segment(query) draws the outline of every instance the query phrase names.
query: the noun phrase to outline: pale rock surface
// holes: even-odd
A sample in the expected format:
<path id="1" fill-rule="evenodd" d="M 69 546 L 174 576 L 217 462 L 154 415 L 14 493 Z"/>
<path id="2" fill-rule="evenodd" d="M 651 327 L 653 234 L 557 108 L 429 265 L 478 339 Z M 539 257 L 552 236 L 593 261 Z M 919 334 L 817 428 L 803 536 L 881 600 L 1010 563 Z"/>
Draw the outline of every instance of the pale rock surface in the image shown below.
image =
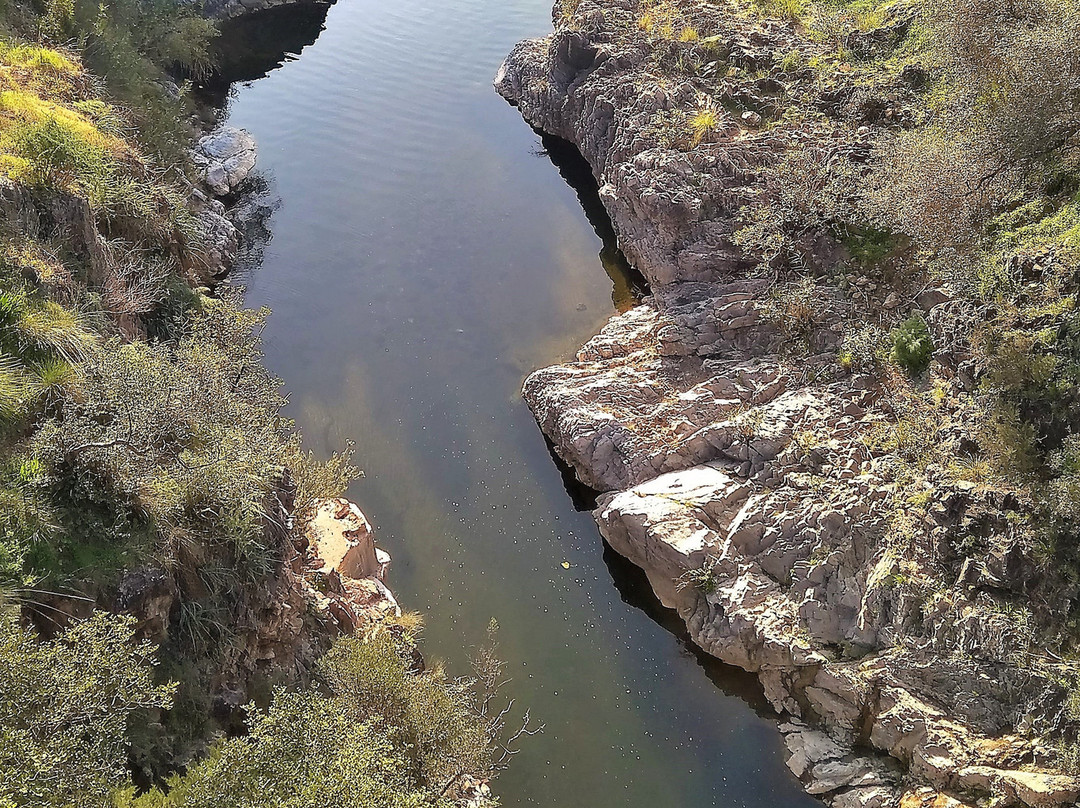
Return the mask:
<path id="1" fill-rule="evenodd" d="M 223 203 L 210 197 L 202 191 L 194 187 L 190 189 L 189 199 L 204 249 L 199 255 L 195 256 L 195 264 L 191 271 L 195 280 L 204 285 L 212 284 L 224 276 L 234 264 L 240 244 L 240 237 L 236 227 L 226 216 L 226 210 Z"/>
<path id="2" fill-rule="evenodd" d="M 233 127 L 223 127 L 200 138 L 192 152 L 192 159 L 205 185 L 215 196 L 224 197 L 236 192 L 255 167 L 257 154 L 255 141 L 252 135 L 245 130 Z"/>
<path id="3" fill-rule="evenodd" d="M 364 623 L 386 614 L 400 615 L 401 611 L 393 594 L 385 584 L 391 559 L 387 552 L 375 545 L 374 532 L 366 517 L 356 504 L 344 498 L 327 498 L 316 503 L 315 513 L 303 537 L 305 550 L 304 567 L 308 575 L 319 583 L 310 594 L 320 610 L 329 613 L 344 633 L 351 633 Z"/>
<path id="4" fill-rule="evenodd" d="M 698 111 L 708 100 L 697 84 L 664 73 L 641 32 L 635 4 L 581 0 L 568 22 L 556 7 L 554 34 L 517 45 L 497 73 L 495 87 L 533 127 L 572 142 L 589 162 L 624 253 L 650 284 L 651 295 L 640 306 L 614 316 L 571 362 L 536 371 L 524 382 L 523 395 L 557 452 L 583 482 L 601 493 L 594 515 L 606 542 L 643 569 L 661 602 L 679 612 L 697 645 L 719 659 L 757 673 L 767 698 L 782 716 L 790 767 L 812 793 L 840 808 L 946 808 L 983 801 L 999 806 L 1063 806 L 1075 802 L 1080 779 L 1043 768 L 1054 762 L 1023 727 L 1061 725 L 1066 695 L 1060 684 L 1017 663 L 1024 627 L 1002 617 L 1001 592 L 1021 596 L 1036 577 L 1028 549 L 1008 526 L 1009 497 L 941 476 L 925 510 L 895 506 L 894 457 L 880 447 L 882 426 L 896 423 L 886 393 L 868 376 L 837 370 L 836 354 L 846 322 L 923 305 L 944 366 L 955 367 L 959 384 L 979 371 L 964 364 L 971 327 L 982 314 L 953 301 L 946 289 L 905 296 L 860 277 L 848 295 L 827 284 L 814 288 L 814 314 L 799 326 L 800 353 L 774 313 L 786 301 L 773 276 L 747 277 L 753 263 L 732 240 L 742 210 L 764 193 L 758 171 L 765 160 L 810 135 L 762 127 L 756 117 L 724 118 L 712 142 L 690 150 L 665 144 L 657 121 Z M 743 75 L 773 69 L 755 85 L 738 78 L 718 79 L 713 92 L 732 104 L 780 110 L 776 87 L 792 83 L 774 67 L 774 55 L 811 47 L 789 24 L 765 22 L 750 30 L 738 19 L 713 44 Z M 844 122 L 836 100 L 816 99 L 839 122 L 814 147 L 821 162 L 868 157 L 867 127 Z M 992 538 L 977 563 L 953 564 L 954 542 L 974 529 Z M 846 258 L 839 245 L 820 238 L 807 251 L 824 268 Z M 965 445 L 963 411 L 942 439 L 949 449 Z M 684 56 L 704 59 L 690 43 Z M 905 525 L 901 546 L 893 519 Z"/>

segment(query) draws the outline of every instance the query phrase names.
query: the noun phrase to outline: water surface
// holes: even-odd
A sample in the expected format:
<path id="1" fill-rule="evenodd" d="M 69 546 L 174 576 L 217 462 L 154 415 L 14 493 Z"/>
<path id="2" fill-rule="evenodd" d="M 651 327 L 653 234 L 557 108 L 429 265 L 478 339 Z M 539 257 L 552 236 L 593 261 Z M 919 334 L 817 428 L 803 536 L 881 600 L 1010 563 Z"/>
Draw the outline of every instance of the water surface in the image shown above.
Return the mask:
<path id="1" fill-rule="evenodd" d="M 549 30 L 548 0 L 342 0 L 326 15 L 325 30 L 301 55 L 268 75 L 235 88 L 229 112 L 232 123 L 251 130 L 260 143 L 259 166 L 281 201 L 261 266 L 247 278 L 249 303 L 274 309 L 265 335 L 268 364 L 291 390 L 290 410 L 315 450 L 323 453 L 353 440 L 366 475 L 350 492 L 375 524 L 379 541 L 395 556 L 390 581 L 403 604 L 426 614 L 426 650 L 462 674 L 491 617 L 498 619 L 513 697 L 547 725 L 544 735 L 531 739 L 496 786 L 505 806 L 632 807 L 814 805 L 784 767 L 776 726 L 756 714 L 750 703 L 759 696 L 750 680 L 705 659 L 687 646 L 671 616 L 653 603 L 638 571 L 604 548 L 589 513 L 580 512 L 518 392 L 524 376 L 536 367 L 566 358 L 632 295 L 609 238 L 606 246 L 538 138 L 490 88 L 499 61 L 518 39 Z M 585 187 L 581 191 L 603 236 L 605 230 Z M 297 48 L 313 38 L 297 30 Z M 562 172 L 575 175 L 561 154 Z"/>

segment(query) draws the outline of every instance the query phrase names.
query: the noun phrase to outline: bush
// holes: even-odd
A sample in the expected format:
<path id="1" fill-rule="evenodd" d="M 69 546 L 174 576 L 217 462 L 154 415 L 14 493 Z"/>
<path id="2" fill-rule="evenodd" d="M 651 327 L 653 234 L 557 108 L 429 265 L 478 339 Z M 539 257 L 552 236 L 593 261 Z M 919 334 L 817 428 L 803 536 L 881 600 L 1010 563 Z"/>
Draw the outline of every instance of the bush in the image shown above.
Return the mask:
<path id="1" fill-rule="evenodd" d="M 491 729 L 498 724 L 481 714 L 468 683 L 447 680 L 438 669 L 412 673 L 401 654 L 406 650 L 385 630 L 367 641 L 354 637 L 340 639 L 318 665 L 324 692 L 290 693 L 279 689 L 267 714 L 249 707 L 247 736 L 218 742 L 203 761 L 169 780 L 167 788 L 136 797 L 129 791 L 117 800 L 118 808 L 258 808 L 269 805 L 321 808 L 326 805 L 353 805 L 368 808 L 449 808 L 456 803 L 456 788 L 462 775 L 483 776 L 492 774 Z"/>
<path id="2" fill-rule="evenodd" d="M 75 44 L 91 70 L 107 82 L 110 93 L 132 112 L 141 145 L 167 164 L 183 163 L 189 135 L 184 123 L 194 109 L 185 87 L 177 98 L 166 94 L 160 84 L 170 74 L 203 77 L 212 69 L 209 45 L 217 31 L 215 23 L 202 18 L 199 4 L 180 4 L 164 0 L 115 0 L 106 4 L 90 0 L 47 0 L 39 34 L 52 43 Z"/>
<path id="3" fill-rule="evenodd" d="M 207 759 L 192 767 L 187 775 L 171 779 L 167 793 L 157 791 L 135 798 L 130 791 L 116 801 L 119 808 L 259 808 L 270 805 L 287 805 L 296 808 L 322 808 L 327 805 L 351 805 L 369 808 L 418 808 L 431 805 L 447 808 L 453 804 L 448 800 L 430 801 L 410 776 L 400 751 L 381 730 L 356 720 L 342 700 L 309 693 L 278 693 L 268 714 L 250 713 L 248 736 L 218 743 Z"/>
<path id="4" fill-rule="evenodd" d="M 0 553 L 6 553 L 5 576 L 21 582 L 77 571 L 92 578 L 129 553 L 156 551 L 171 559 L 182 545 L 223 546 L 248 575 L 264 570 L 279 548 L 266 546 L 268 502 L 289 468 L 296 482 L 298 529 L 310 517 L 315 498 L 340 495 L 357 473 L 345 453 L 324 464 L 302 450 L 291 423 L 280 415 L 279 382 L 262 366 L 258 332 L 267 312 L 244 311 L 229 301 L 202 301 L 200 310 L 183 322 L 183 335 L 174 343 L 94 341 L 66 311 L 18 292 L 0 296 L 0 351 L 19 350 L 24 361 L 0 364 L 0 406 L 24 434 L 29 416 L 39 420 L 26 449 L 36 471 L 31 480 L 0 474 L 0 494 L 12 507 L 0 522 Z M 66 356 L 78 361 L 58 364 Z"/>
<path id="5" fill-rule="evenodd" d="M 878 150 L 883 162 L 871 195 L 876 216 L 893 228 L 915 238 L 922 249 L 949 257 L 979 252 L 988 219 L 1017 201 L 1024 192 L 1041 193 L 1051 175 L 1062 171 L 1075 175 L 1080 154 L 1080 7 L 1068 0 L 947 0 L 926 7 L 924 22 L 929 33 L 927 58 L 941 78 L 927 100 L 930 123 L 881 139 Z"/>
<path id="6" fill-rule="evenodd" d="M 968 131 L 974 122 L 992 163 L 991 172 L 1005 165 L 1018 165 L 1027 168 L 1064 158 L 1080 145 L 1080 9 L 1070 0 L 949 0 L 929 7 L 936 56 L 949 81 L 949 119 L 958 123 L 966 119 Z"/>
<path id="7" fill-rule="evenodd" d="M 32 443 L 50 484 L 73 508 L 124 512 L 149 520 L 168 547 L 191 541 L 231 544 L 241 556 L 257 563 L 267 549 L 261 546 L 267 496 L 282 473 L 282 453 L 289 436 L 289 424 L 278 414 L 283 401 L 276 380 L 261 366 L 256 329 L 266 312 L 244 312 L 222 301 L 209 306 L 191 323 L 188 333 L 175 345 L 111 341 L 92 347 L 80 369 L 73 394 L 65 397 L 57 413 L 40 426 Z"/>
<path id="8" fill-rule="evenodd" d="M 14 808 L 84 808 L 108 806 L 111 792 L 127 783 L 127 722 L 138 711 L 168 708 L 174 688 L 153 683 L 154 647 L 133 641 L 134 619 L 98 613 L 86 621 L 75 624 L 56 639 L 45 643 L 20 626 L 10 606 L 0 613 L 0 804 Z"/>
<path id="9" fill-rule="evenodd" d="M 890 358 L 914 375 L 918 375 L 925 371 L 929 364 L 934 350 L 934 346 L 926 323 L 921 316 L 913 315 L 890 333 L 892 344 Z"/>
<path id="10" fill-rule="evenodd" d="M 154 684 L 154 647 L 134 640 L 135 619 L 98 613 L 45 643 L 21 626 L 10 607 L 0 615 L 0 805 L 16 808 L 257 808 L 268 805 L 320 808 L 327 805 L 354 805 L 369 808 L 449 808 L 456 803 L 461 775 L 486 776 L 492 774 L 491 731 L 499 722 L 483 715 L 468 683 L 447 680 L 438 669 L 414 674 L 400 655 L 404 649 L 385 631 L 366 641 L 355 637 L 339 640 L 320 666 L 323 688 L 296 694 L 278 690 L 267 713 L 249 706 L 247 736 L 217 741 L 204 759 L 169 779 L 166 787 L 135 796 L 127 766 L 133 717 L 171 708 L 175 685 Z"/>
<path id="11" fill-rule="evenodd" d="M 491 774 L 492 766 L 489 727 L 473 709 L 473 694 L 466 683 L 448 681 L 438 669 L 418 674 L 410 673 L 390 634 L 385 632 L 366 642 L 350 638 L 339 641 L 319 663 L 320 675 L 335 695 L 344 698 L 358 717 L 375 717 L 376 722 L 399 747 L 405 750 L 409 769 L 418 782 L 437 795 L 464 774 L 479 776 Z"/>

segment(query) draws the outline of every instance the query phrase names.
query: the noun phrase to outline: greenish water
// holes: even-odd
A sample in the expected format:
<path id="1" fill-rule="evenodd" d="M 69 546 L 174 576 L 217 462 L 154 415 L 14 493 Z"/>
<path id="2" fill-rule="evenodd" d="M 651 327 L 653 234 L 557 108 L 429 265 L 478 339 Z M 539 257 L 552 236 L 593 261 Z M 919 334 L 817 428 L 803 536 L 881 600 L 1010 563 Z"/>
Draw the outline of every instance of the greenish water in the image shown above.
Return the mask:
<path id="1" fill-rule="evenodd" d="M 498 619 L 514 697 L 547 725 L 544 735 L 530 739 L 496 787 L 506 806 L 813 806 L 784 766 L 776 726 L 753 711 L 757 691 L 749 678 L 704 660 L 685 644 L 671 615 L 658 608 L 638 572 L 606 550 L 588 513 L 580 512 L 518 392 L 528 371 L 567 357 L 632 295 L 617 254 L 596 234 L 577 197 L 532 131 L 490 89 L 501 57 L 522 37 L 541 35 L 550 28 L 547 0 L 343 0 L 331 8 L 318 41 L 265 77 L 235 88 L 228 108 L 232 123 L 252 130 L 260 144 L 259 166 L 282 203 L 269 222 L 273 237 L 246 282 L 249 302 L 275 310 L 265 335 L 268 365 L 285 380 L 294 416 L 316 450 L 325 452 L 353 440 L 366 475 L 350 492 L 377 526 L 379 542 L 395 556 L 390 581 L 403 604 L 426 614 L 426 651 L 464 674 L 469 649 L 481 641 L 490 617 Z M 300 25 L 287 24 L 298 47 L 315 39 Z M 602 232 L 603 218 L 585 186 L 581 195 Z"/>

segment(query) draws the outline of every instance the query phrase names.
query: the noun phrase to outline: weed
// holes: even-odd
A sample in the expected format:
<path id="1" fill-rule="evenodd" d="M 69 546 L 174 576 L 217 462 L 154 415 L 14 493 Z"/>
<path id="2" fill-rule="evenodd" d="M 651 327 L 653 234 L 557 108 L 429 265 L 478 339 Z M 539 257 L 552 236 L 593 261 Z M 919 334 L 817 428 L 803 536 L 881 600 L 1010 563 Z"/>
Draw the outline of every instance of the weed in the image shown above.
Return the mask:
<path id="1" fill-rule="evenodd" d="M 713 594 L 716 590 L 719 582 L 715 569 L 717 561 L 715 558 L 707 558 L 704 564 L 698 568 L 687 570 L 676 581 L 676 590 L 681 591 L 691 588 L 706 596 Z"/>
<path id="2" fill-rule="evenodd" d="M 913 315 L 890 333 L 893 348 L 889 357 L 914 375 L 918 375 L 925 371 L 929 364 L 934 350 L 934 346 L 925 320 L 920 315 Z"/>
<path id="3" fill-rule="evenodd" d="M 806 0 L 751 0 L 751 4 L 760 15 L 793 21 L 799 20 L 806 12 Z"/>
<path id="4" fill-rule="evenodd" d="M 781 70 L 786 73 L 794 73 L 801 69 L 804 65 L 804 59 L 801 51 L 796 48 L 785 53 L 780 60 L 778 65 Z"/>
<path id="5" fill-rule="evenodd" d="M 895 251 L 897 244 L 897 239 L 888 230 L 865 226 L 844 228 L 842 235 L 842 240 L 849 253 L 854 260 L 865 266 L 872 266 L 878 264 Z"/>
<path id="6" fill-rule="evenodd" d="M 722 120 L 721 113 L 711 106 L 706 106 L 695 113 L 690 117 L 688 123 L 692 136 L 693 146 L 712 139 L 720 131 Z"/>

